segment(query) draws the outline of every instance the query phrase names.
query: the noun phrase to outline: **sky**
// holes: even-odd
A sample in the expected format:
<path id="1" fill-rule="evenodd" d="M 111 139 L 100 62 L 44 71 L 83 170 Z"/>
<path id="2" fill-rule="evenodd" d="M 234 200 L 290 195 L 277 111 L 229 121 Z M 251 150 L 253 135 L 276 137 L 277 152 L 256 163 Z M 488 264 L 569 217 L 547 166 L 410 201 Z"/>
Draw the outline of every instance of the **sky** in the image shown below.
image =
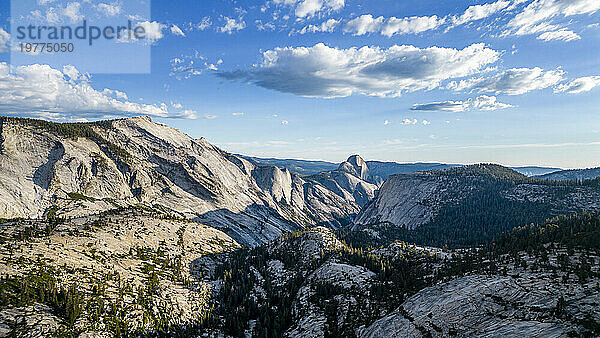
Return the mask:
<path id="1" fill-rule="evenodd" d="M 57 121 L 87 121 L 145 115 L 197 138 L 203 137 L 229 152 L 254 156 L 319 160 L 339 162 L 356 153 L 366 159 L 397 162 L 496 163 L 513 166 L 534 165 L 575 168 L 600 167 L 600 0 L 499 0 L 495 1 L 425 0 L 293 0 L 211 1 L 13 0 L 0 3 L 0 114 L 41 118 Z M 132 20 L 134 27 L 143 27 L 147 37 L 142 41 L 95 41 L 88 49 L 81 40 L 75 44 L 78 53 L 30 54 L 21 52 L 19 43 L 36 41 L 17 40 L 17 22 L 34 22 L 38 25 L 78 25 L 84 20 L 107 24 Z"/>

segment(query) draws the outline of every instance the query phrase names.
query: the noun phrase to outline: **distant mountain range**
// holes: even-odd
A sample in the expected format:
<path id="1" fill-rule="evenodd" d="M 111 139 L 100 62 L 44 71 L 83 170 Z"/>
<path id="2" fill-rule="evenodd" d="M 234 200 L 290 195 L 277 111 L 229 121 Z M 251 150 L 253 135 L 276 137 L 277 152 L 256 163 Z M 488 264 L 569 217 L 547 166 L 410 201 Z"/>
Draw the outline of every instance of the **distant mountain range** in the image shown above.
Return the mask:
<path id="1" fill-rule="evenodd" d="M 440 170 L 462 166 L 461 164 L 427 163 L 405 163 L 374 161 L 365 161 L 373 178 L 373 183 L 380 185 L 384 181 L 390 176 L 396 174 L 404 174 L 422 171 Z M 331 162 L 290 159 L 262 158 L 240 155 L 236 155 L 256 164 L 265 165 L 273 165 L 282 169 L 286 168 L 303 176 L 310 176 L 325 171 L 331 171 L 337 169 L 340 164 Z M 562 171 L 562 168 L 532 166 L 526 166 L 522 167 L 509 167 L 512 169 L 526 176 L 537 176 Z"/>
<path id="2" fill-rule="evenodd" d="M 594 179 L 600 176 L 600 167 L 596 168 L 582 169 L 567 170 L 563 170 L 541 175 L 535 177 L 550 180 L 572 180 L 579 181 L 587 179 Z"/>

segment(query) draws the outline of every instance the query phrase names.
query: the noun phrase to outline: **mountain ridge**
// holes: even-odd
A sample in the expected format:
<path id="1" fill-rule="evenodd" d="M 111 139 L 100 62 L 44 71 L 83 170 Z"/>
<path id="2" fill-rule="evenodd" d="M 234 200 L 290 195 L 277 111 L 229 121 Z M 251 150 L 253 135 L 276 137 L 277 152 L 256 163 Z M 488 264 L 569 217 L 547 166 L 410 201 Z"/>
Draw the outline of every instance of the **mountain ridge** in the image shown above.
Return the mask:
<path id="1" fill-rule="evenodd" d="M 2 117 L 2 156 L 0 160 L 0 217 L 7 218 L 21 217 L 30 218 L 42 218 L 52 207 L 58 207 L 57 214 L 62 217 L 75 217 L 142 203 L 149 206 L 169 209 L 179 216 L 205 222 L 225 231 L 241 244 L 257 245 L 304 226 L 322 224 L 336 228 L 349 223 L 360 208 L 354 201 L 344 199 L 313 180 L 305 180 L 298 175 L 275 167 L 265 169 L 221 150 L 203 138 L 195 140 L 176 129 L 157 123 L 146 117 L 88 123 L 60 124 L 45 121 Z"/>

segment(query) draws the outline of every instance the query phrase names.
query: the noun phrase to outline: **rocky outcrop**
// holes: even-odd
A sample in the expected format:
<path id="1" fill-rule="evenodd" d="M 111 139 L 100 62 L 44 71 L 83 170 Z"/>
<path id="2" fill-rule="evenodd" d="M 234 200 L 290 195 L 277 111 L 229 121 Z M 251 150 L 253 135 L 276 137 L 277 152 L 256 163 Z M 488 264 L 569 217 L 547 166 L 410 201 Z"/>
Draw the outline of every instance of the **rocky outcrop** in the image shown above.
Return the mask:
<path id="1" fill-rule="evenodd" d="M 40 218 L 53 207 L 58 207 L 58 214 L 66 217 L 83 216 L 119 207 L 139 204 L 170 210 L 182 217 L 199 220 L 215 226 L 233 236 L 240 243 L 254 245 L 273 239 L 288 231 L 319 224 L 337 227 L 350 222 L 360 209 L 355 199 L 329 190 L 317 181 L 303 179 L 297 175 L 273 166 L 265 167 L 257 166 L 244 159 L 225 153 L 204 139 L 195 140 L 175 129 L 153 122 L 150 118 L 143 117 L 96 123 L 60 125 L 41 121 L 4 118 L 1 131 L 3 141 L 0 156 L 0 218 Z M 369 192 L 361 187 L 356 190 L 369 197 Z"/>
<path id="2" fill-rule="evenodd" d="M 408 299 L 393 313 L 377 321 L 371 326 L 360 331 L 359 337 L 423 337 L 427 336 L 440 337 L 455 336 L 488 337 L 510 336 L 549 337 L 565 337 L 572 335 L 578 336 L 585 329 L 577 318 L 585 318 L 590 317 L 597 322 L 600 318 L 600 308 L 589 304 L 600 304 L 600 298 L 591 285 L 579 285 L 575 283 L 557 283 L 547 274 L 526 274 L 520 277 L 471 275 L 453 280 L 447 283 L 424 289 Z"/>
<path id="3" fill-rule="evenodd" d="M 410 229 L 414 229 L 430 221 L 435 215 L 437 211 L 444 201 L 441 200 L 441 190 L 446 188 L 444 184 L 445 178 L 426 173 L 422 174 L 396 175 L 388 179 L 382 186 L 376 199 L 371 202 L 359 215 L 355 221 L 356 225 L 384 223 L 389 223 Z"/>
<path id="4" fill-rule="evenodd" d="M 358 154 L 350 157 L 347 161 L 342 163 L 337 170 L 322 173 L 308 177 L 308 179 L 319 183 L 339 196 L 346 200 L 350 200 L 363 207 L 367 202 L 374 198 L 378 188 L 378 186 L 367 181 L 369 177 L 369 171 L 366 163 Z"/>

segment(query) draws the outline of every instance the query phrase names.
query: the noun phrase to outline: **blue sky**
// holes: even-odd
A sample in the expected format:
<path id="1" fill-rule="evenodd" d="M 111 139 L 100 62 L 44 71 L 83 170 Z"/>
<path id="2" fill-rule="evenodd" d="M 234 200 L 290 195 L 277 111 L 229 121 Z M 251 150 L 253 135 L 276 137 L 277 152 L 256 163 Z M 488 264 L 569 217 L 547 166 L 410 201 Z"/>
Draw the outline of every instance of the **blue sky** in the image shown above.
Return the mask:
<path id="1" fill-rule="evenodd" d="M 0 8 L 0 63 L 0 108 L 3 114 L 40 117 L 60 121 L 79 121 L 147 114 L 194 137 L 203 137 L 230 152 L 258 156 L 340 161 L 357 152 L 367 159 L 403 162 L 434 161 L 457 163 L 493 162 L 508 165 L 544 165 L 568 168 L 600 166 L 600 3 L 596 0 L 515 0 L 475 1 L 405 0 L 401 1 L 303 0 L 211 1 L 153 1 L 149 17 L 139 14 L 134 20 L 154 35 L 143 45 L 151 51 L 151 72 L 147 74 L 108 74 L 88 73 L 84 61 L 70 58 L 34 59 L 30 65 L 8 66 L 16 48 L 9 4 L 4 1 Z M 36 0 L 41 20 L 73 23 L 90 16 L 115 19 L 134 15 L 129 1 L 93 0 L 82 1 Z M 126 63 L 134 57 L 121 52 L 106 61 Z"/>

